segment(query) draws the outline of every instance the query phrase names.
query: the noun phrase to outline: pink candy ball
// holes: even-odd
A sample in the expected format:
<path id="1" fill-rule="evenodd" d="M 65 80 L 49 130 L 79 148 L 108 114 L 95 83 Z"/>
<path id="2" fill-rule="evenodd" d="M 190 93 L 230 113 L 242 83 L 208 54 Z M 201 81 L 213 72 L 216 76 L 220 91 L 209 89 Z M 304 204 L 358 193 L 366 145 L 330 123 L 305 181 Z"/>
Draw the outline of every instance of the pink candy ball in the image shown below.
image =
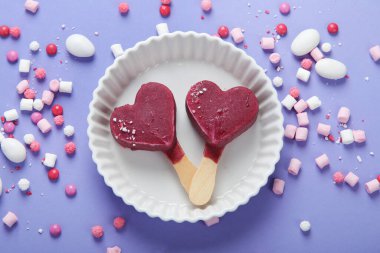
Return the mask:
<path id="1" fill-rule="evenodd" d="M 120 217 L 116 217 L 113 222 L 114 227 L 118 230 L 122 230 L 120 229 L 124 228 L 126 222 L 124 218 L 119 216 Z"/>
<path id="2" fill-rule="evenodd" d="M 40 143 L 36 141 L 34 141 L 30 144 L 30 148 L 32 152 L 36 153 L 40 151 Z"/>
<path id="3" fill-rule="evenodd" d="M 37 124 L 43 117 L 41 113 L 37 112 L 33 112 L 30 117 L 31 117 L 32 122 L 35 124 Z"/>
<path id="4" fill-rule="evenodd" d="M 306 58 L 302 60 L 301 63 L 301 67 L 307 70 L 310 70 L 312 66 L 313 63 L 311 59 Z"/>
<path id="5" fill-rule="evenodd" d="M 66 143 L 64 148 L 66 153 L 69 155 L 70 155 L 74 154 L 76 150 L 76 146 L 74 142 L 70 142 Z"/>
<path id="6" fill-rule="evenodd" d="M 279 10 L 281 14 L 286 15 L 290 13 L 291 8 L 289 3 L 285 2 L 283 3 L 281 3 L 279 7 Z"/>
<path id="7" fill-rule="evenodd" d="M 293 87 L 289 90 L 289 94 L 294 98 L 298 98 L 300 94 L 300 92 L 298 88 L 297 87 Z"/>
<path id="8" fill-rule="evenodd" d="M 342 172 L 338 171 L 333 174 L 333 179 L 335 183 L 339 184 L 344 182 L 344 179 L 345 177 Z"/>
<path id="9" fill-rule="evenodd" d="M 98 225 L 93 227 L 92 227 L 91 231 L 94 238 L 99 239 L 102 237 L 103 237 L 104 234 L 103 227 Z"/>
<path id="10" fill-rule="evenodd" d="M 124 3 L 120 3 L 118 7 L 120 14 L 123 14 L 124 15 L 128 13 L 129 9 L 129 7 L 127 3 L 123 2 Z"/>
<path id="11" fill-rule="evenodd" d="M 10 34 L 12 38 L 17 39 L 20 37 L 21 33 L 21 31 L 19 27 L 11 27 L 10 30 Z"/>
<path id="12" fill-rule="evenodd" d="M 15 129 L 15 124 L 13 122 L 7 121 L 9 122 L 5 122 L 3 128 L 4 128 L 4 132 L 8 134 L 13 133 Z"/>
<path id="13" fill-rule="evenodd" d="M 55 116 L 54 119 L 54 123 L 58 126 L 62 126 L 64 123 L 64 117 L 61 115 L 57 115 L 59 116 Z"/>
<path id="14" fill-rule="evenodd" d="M 76 191 L 76 186 L 72 184 L 68 184 L 67 186 L 66 184 L 65 191 L 65 192 L 68 197 L 72 197 L 76 195 L 77 189 Z"/>
<path id="15" fill-rule="evenodd" d="M 60 225 L 56 224 L 52 224 L 54 225 L 51 225 L 49 231 L 51 236 L 54 237 L 59 237 L 61 234 L 61 229 Z"/>
<path id="16" fill-rule="evenodd" d="M 32 89 L 28 88 L 24 91 L 24 97 L 28 99 L 34 99 L 36 96 L 36 91 Z"/>
<path id="17" fill-rule="evenodd" d="M 50 90 L 53 92 L 57 92 L 59 90 L 60 82 L 56 79 L 54 79 L 50 81 L 49 86 Z"/>
<path id="18" fill-rule="evenodd" d="M 212 6 L 212 1 L 210 0 L 202 0 L 201 3 L 201 7 L 203 11 L 208 12 L 211 10 Z"/>
<path id="19" fill-rule="evenodd" d="M 7 56 L 6 54 L 7 59 L 10 63 L 14 63 L 18 61 L 18 53 L 16 51 L 12 50 L 10 50 L 9 52 L 8 50 Z"/>
<path id="20" fill-rule="evenodd" d="M 41 80 L 45 79 L 46 75 L 46 73 L 45 69 L 41 68 L 37 68 L 36 70 L 35 68 L 35 78 L 38 78 L 36 79 Z"/>

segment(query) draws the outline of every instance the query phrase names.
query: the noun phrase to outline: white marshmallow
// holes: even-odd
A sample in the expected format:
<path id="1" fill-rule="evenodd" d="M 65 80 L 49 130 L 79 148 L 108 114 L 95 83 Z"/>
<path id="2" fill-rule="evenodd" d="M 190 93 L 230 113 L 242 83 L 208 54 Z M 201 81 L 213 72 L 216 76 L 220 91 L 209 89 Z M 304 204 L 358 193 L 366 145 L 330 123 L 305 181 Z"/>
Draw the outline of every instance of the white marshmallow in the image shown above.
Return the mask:
<path id="1" fill-rule="evenodd" d="M 41 99 L 35 99 L 33 102 L 33 108 L 38 111 L 41 111 L 43 109 L 44 105 L 44 104 Z"/>
<path id="2" fill-rule="evenodd" d="M 22 98 L 20 101 L 20 110 L 23 111 L 32 111 L 33 109 L 33 99 L 28 99 Z"/>
<path id="3" fill-rule="evenodd" d="M 64 132 L 65 136 L 69 137 L 73 136 L 75 132 L 75 128 L 71 125 L 68 125 L 64 127 Z"/>
<path id="4" fill-rule="evenodd" d="M 283 79 L 281 77 L 277 76 L 275 77 L 274 77 L 272 81 L 274 87 L 275 86 L 277 88 L 281 87 L 283 84 Z"/>
<path id="5" fill-rule="evenodd" d="M 25 144 L 30 145 L 35 139 L 34 135 L 32 134 L 25 134 L 23 138 L 25 143 Z"/>
<path id="6" fill-rule="evenodd" d="M 59 88 L 59 92 L 66 93 L 72 93 L 72 91 L 73 83 L 70 81 L 61 81 L 60 84 Z"/>
<path id="7" fill-rule="evenodd" d="M 4 116 L 7 122 L 8 121 L 13 121 L 18 119 L 19 117 L 19 116 L 16 109 L 12 109 L 4 112 Z"/>
<path id="8" fill-rule="evenodd" d="M 162 35 L 168 33 L 169 33 L 169 29 L 167 23 L 160 23 L 156 25 L 156 30 L 158 35 Z"/>
<path id="9" fill-rule="evenodd" d="M 40 44 L 36 41 L 32 41 L 29 45 L 29 49 L 33 52 L 37 52 L 39 50 L 40 46 Z"/>
<path id="10" fill-rule="evenodd" d="M 112 45 L 111 46 L 111 50 L 113 54 L 114 58 L 116 58 L 120 56 L 124 53 L 124 51 L 121 45 L 122 44 L 114 44 Z"/>
<path id="11" fill-rule="evenodd" d="M 308 82 L 308 81 L 310 77 L 310 71 L 307 70 L 303 68 L 299 68 L 297 72 L 296 77 L 300 80 L 304 82 Z"/>
<path id="12" fill-rule="evenodd" d="M 314 110 L 321 106 L 322 103 L 320 99 L 316 96 L 313 96 L 309 98 L 306 102 L 307 103 L 309 108 L 311 109 L 309 110 Z"/>
<path id="13" fill-rule="evenodd" d="M 43 164 L 47 167 L 53 168 L 55 165 L 57 159 L 57 155 L 49 153 L 45 153 L 45 155 L 44 159 Z"/>
<path id="14" fill-rule="evenodd" d="M 324 42 L 321 46 L 321 50 L 325 53 L 327 53 L 331 52 L 332 46 L 330 43 L 325 42 L 325 44 Z"/>
<path id="15" fill-rule="evenodd" d="M 354 138 L 353 131 L 350 129 L 345 129 L 341 131 L 340 130 L 340 134 L 342 141 L 342 143 L 347 145 L 352 143 L 354 142 Z"/>
<path id="16" fill-rule="evenodd" d="M 31 66 L 30 60 L 25 59 L 21 59 L 19 62 L 19 72 L 22 73 L 29 73 L 30 69 L 30 64 Z"/>
<path id="17" fill-rule="evenodd" d="M 281 102 L 282 105 L 289 110 L 291 110 L 293 107 L 297 102 L 297 100 L 290 95 L 288 94 Z"/>
<path id="18" fill-rule="evenodd" d="M 29 180 L 25 178 L 21 178 L 18 182 L 18 188 L 22 191 L 27 191 L 30 187 L 30 182 Z"/>

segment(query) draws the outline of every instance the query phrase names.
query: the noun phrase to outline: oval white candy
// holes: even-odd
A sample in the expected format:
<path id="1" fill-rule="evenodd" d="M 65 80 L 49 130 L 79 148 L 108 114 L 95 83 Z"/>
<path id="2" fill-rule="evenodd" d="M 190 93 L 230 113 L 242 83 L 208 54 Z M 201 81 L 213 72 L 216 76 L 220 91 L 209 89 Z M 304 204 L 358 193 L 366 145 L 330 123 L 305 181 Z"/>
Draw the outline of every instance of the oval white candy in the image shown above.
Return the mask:
<path id="1" fill-rule="evenodd" d="M 89 57 L 93 56 L 95 52 L 95 48 L 93 44 L 88 38 L 83 35 L 79 34 L 71 34 L 66 40 L 66 48 L 69 53 L 75 56 L 80 57 Z"/>
<path id="2" fill-rule="evenodd" d="M 306 29 L 297 35 L 295 39 L 293 41 L 291 45 L 291 50 L 294 55 L 298 56 L 302 56 L 307 54 L 313 50 L 319 44 L 320 40 L 320 35 L 318 31 L 314 29 Z"/>
<path id="3" fill-rule="evenodd" d="M 26 160 L 26 150 L 23 144 L 14 138 L 5 138 L 1 143 L 1 149 L 6 158 L 12 162 L 16 163 L 20 163 Z"/>
<path id="4" fill-rule="evenodd" d="M 320 60 L 316 63 L 315 68 L 316 72 L 322 77 L 329 79 L 337 80 L 345 77 L 347 73 L 347 69 L 345 65 L 339 61 L 329 58 L 325 58 Z"/>

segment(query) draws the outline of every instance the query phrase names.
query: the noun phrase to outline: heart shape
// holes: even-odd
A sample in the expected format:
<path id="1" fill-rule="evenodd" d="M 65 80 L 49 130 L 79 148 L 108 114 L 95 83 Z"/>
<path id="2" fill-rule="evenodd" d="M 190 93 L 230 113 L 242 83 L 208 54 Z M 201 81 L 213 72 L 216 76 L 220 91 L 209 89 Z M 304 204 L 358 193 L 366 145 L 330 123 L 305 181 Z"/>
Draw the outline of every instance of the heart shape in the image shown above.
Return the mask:
<path id="1" fill-rule="evenodd" d="M 222 91 L 216 84 L 210 81 L 204 80 L 193 85 L 188 92 L 186 99 L 186 107 L 188 115 L 196 129 L 202 136 L 208 144 L 214 147 L 222 148 L 253 125 L 256 120 L 259 110 L 257 98 L 251 90 L 242 86 L 232 88 L 226 91 Z"/>
<path id="2" fill-rule="evenodd" d="M 137 94 L 133 105 L 125 105 L 115 108 L 110 117 L 110 126 L 111 132 L 115 140 L 122 146 L 135 150 L 166 151 L 172 148 L 176 142 L 176 133 L 175 129 L 176 115 L 176 107 L 174 98 L 172 92 L 164 85 L 159 83 L 152 82 L 142 85 Z"/>

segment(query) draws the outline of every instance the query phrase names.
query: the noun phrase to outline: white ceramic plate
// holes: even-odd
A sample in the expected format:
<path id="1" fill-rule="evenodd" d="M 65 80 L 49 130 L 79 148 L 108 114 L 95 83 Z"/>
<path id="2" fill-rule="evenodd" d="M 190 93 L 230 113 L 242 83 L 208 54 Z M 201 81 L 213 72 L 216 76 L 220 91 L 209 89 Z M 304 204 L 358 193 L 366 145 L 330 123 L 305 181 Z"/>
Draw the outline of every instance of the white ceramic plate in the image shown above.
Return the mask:
<path id="1" fill-rule="evenodd" d="M 161 36 L 152 37 L 125 51 L 106 71 L 93 94 L 88 121 L 89 146 L 92 151 L 92 156 L 99 172 L 104 178 L 106 184 L 112 188 L 114 193 L 123 199 L 126 204 L 133 205 L 138 211 L 147 213 L 150 217 L 158 217 L 165 221 L 172 220 L 179 222 L 187 221 L 194 222 L 222 216 L 227 212 L 231 212 L 257 194 L 260 188 L 267 183 L 268 176 L 273 173 L 283 142 L 283 119 L 276 91 L 260 66 L 242 50 L 218 38 L 193 32 L 175 32 Z M 162 152 L 134 151 L 122 148 L 114 141 L 109 128 L 109 117 L 114 107 L 128 103 L 133 104 L 137 92 L 142 84 L 152 81 L 163 83 L 172 90 L 177 103 L 177 137 L 188 156 L 195 164 L 199 164 L 202 154 L 204 142 L 192 127 L 185 110 L 185 97 L 191 85 L 206 79 L 219 84 L 223 90 L 239 85 L 245 85 L 254 91 L 259 101 L 260 111 L 259 116 L 254 126 L 226 146 L 219 164 L 215 190 L 212 200 L 206 208 L 202 209 L 192 206 L 181 186 L 176 174 Z"/>

